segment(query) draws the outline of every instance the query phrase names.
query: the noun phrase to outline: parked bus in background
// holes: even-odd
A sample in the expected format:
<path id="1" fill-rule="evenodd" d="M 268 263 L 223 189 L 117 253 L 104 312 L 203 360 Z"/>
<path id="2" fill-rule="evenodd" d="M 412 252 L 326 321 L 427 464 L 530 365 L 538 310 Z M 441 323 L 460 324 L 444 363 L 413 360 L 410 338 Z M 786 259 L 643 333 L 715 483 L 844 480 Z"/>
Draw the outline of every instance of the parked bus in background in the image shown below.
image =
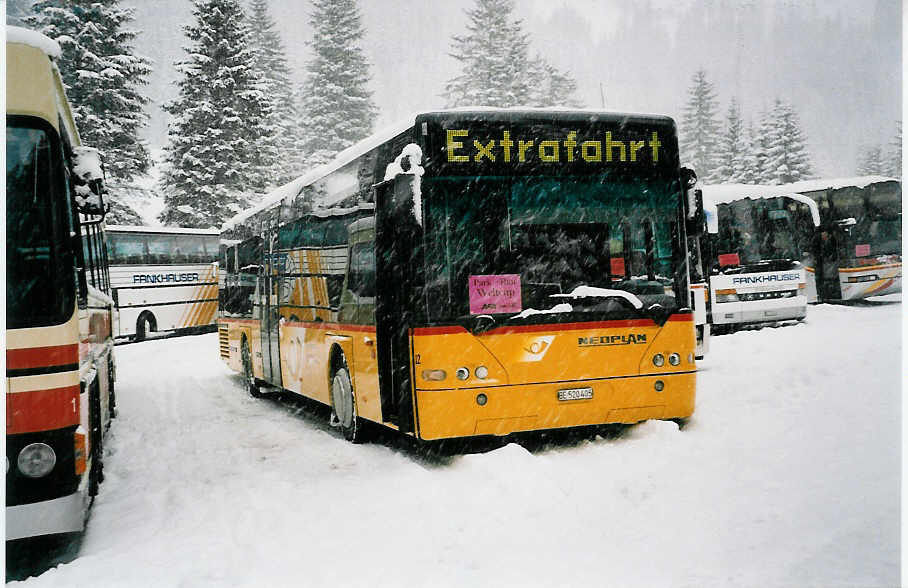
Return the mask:
<path id="1" fill-rule="evenodd" d="M 43 35 L 16 27 L 7 27 L 6 140 L 6 457 L 6 540 L 82 531 L 88 508 L 102 478 L 102 436 L 114 411 L 113 303 L 109 295 L 109 278 L 104 256 L 104 225 L 103 176 L 98 151 L 82 146 L 54 59 L 61 54 L 58 44 Z"/>
<path id="2" fill-rule="evenodd" d="M 900 180 L 878 176 L 862 176 L 851 178 L 809 180 L 776 187 L 781 191 L 803 194 L 816 202 L 819 209 L 821 225 L 815 247 L 816 263 L 807 268 L 811 288 L 820 301 L 851 300 L 901 292 L 902 274 L 902 196 Z"/>
<path id="3" fill-rule="evenodd" d="M 695 337 L 688 278 L 687 230 L 696 231 L 703 218 L 692 196 L 692 175 L 679 167 L 675 123 L 668 117 L 585 112 L 495 110 L 426 112 L 341 152 L 332 162 L 269 194 L 260 205 L 225 223 L 221 238 L 241 240 L 224 251 L 225 276 L 219 320 L 220 356 L 233 369 L 242 373 L 249 392 L 257 395 L 265 387 L 288 390 L 332 406 L 332 421 L 350 441 L 361 441 L 366 420 L 427 440 L 690 417 L 695 407 Z"/>
<path id="4" fill-rule="evenodd" d="M 107 236 L 113 298 L 119 311 L 119 323 L 115 336 L 143 340 L 150 332 L 215 329 L 217 313 L 219 231 L 214 229 L 120 226 L 107 226 Z"/>
<path id="5" fill-rule="evenodd" d="M 807 313 L 808 287 L 805 268 L 813 264 L 812 242 L 820 219 L 816 203 L 799 193 L 779 194 L 775 187 L 735 184 L 702 186 L 707 215 L 716 215 L 719 231 L 709 239 L 710 320 L 714 330 L 724 330 L 742 325 L 805 319 Z"/>

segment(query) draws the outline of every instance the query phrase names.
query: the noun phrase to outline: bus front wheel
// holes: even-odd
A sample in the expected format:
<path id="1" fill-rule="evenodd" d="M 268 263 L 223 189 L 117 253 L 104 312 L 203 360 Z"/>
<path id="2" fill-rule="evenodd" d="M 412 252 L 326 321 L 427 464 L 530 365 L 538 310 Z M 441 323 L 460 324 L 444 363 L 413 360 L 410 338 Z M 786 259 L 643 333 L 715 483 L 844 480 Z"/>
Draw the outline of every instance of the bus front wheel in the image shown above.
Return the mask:
<path id="1" fill-rule="evenodd" d="M 345 438 L 352 443 L 361 443 L 364 439 L 361 423 L 357 414 L 354 394 L 351 380 L 345 365 L 336 371 L 332 380 L 331 392 L 332 404 L 332 415 L 331 422 L 340 428 Z"/>
<path id="2" fill-rule="evenodd" d="M 147 313 L 143 313 L 137 320 L 135 340 L 138 341 L 143 341 L 150 332 L 154 331 L 155 325 L 152 317 Z"/>

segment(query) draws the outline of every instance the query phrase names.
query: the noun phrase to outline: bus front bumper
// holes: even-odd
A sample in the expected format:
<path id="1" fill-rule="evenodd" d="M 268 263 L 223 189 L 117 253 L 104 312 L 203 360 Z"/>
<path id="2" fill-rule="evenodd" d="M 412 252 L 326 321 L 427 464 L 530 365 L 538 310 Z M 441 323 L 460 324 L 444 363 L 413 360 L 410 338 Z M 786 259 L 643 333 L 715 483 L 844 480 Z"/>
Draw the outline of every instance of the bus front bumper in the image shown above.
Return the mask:
<path id="1" fill-rule="evenodd" d="M 67 496 L 39 502 L 5 507 L 6 541 L 36 536 L 62 533 L 81 532 L 84 528 L 85 516 L 89 502 L 87 491 L 78 491 Z"/>
<path id="2" fill-rule="evenodd" d="M 688 418 L 694 411 L 696 372 L 677 373 L 568 382 L 416 391 L 419 438 L 429 440 L 486 435 L 502 436 L 517 432 L 620 423 L 630 424 L 649 419 Z M 593 397 L 559 401 L 559 391 L 591 389 Z M 661 382 L 662 391 L 657 390 L 657 381 Z"/>
<path id="3" fill-rule="evenodd" d="M 712 304 L 712 323 L 717 325 L 751 323 L 762 323 L 802 319 L 806 317 L 807 309 L 807 296 L 795 296 L 789 298 L 717 303 Z"/>

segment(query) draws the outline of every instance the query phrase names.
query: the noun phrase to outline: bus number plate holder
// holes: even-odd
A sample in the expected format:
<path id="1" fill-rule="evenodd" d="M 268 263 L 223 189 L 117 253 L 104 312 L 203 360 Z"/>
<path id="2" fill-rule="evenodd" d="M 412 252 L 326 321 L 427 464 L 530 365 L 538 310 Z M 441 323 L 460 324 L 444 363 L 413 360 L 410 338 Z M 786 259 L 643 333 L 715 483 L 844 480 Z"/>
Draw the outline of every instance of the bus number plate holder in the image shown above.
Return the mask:
<path id="1" fill-rule="evenodd" d="M 593 390 L 590 386 L 585 388 L 574 388 L 557 390 L 558 400 L 563 401 L 584 400 L 593 398 Z"/>

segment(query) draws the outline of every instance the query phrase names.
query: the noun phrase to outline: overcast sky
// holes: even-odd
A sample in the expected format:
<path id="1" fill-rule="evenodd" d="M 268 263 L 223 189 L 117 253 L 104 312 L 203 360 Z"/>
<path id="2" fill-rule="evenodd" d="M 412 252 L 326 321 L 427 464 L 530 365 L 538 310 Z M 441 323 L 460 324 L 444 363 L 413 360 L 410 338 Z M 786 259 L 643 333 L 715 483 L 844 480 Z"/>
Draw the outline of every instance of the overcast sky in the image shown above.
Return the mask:
<path id="1" fill-rule="evenodd" d="M 901 119 L 901 8 L 899 0 L 641 0 L 635 3 L 615 0 L 516 0 L 515 12 L 531 39 L 532 47 L 559 68 L 571 71 L 579 83 L 579 97 L 587 107 L 670 114 L 679 120 L 690 79 L 696 69 L 704 67 L 718 94 L 723 115 L 732 95 L 742 103 L 745 119 L 755 121 L 777 96 L 793 103 L 801 117 L 817 173 L 824 175 L 852 175 L 861 147 L 892 141 L 896 120 Z M 372 64 L 372 88 L 379 111 L 378 127 L 418 110 L 443 107 L 443 84 L 458 72 L 457 62 L 448 55 L 452 35 L 463 32 L 473 0 L 430 2 L 411 0 L 361 0 L 366 37 L 363 46 Z M 175 95 L 173 61 L 183 58 L 181 25 L 192 17 L 189 0 L 127 1 L 137 9 L 138 49 L 157 63 L 148 92 L 157 105 Z M 308 53 L 310 3 L 302 0 L 271 0 L 271 10 L 285 44 L 289 60 L 301 84 Z M 146 135 L 153 148 L 162 146 L 166 139 L 166 115 L 157 107 Z"/>

